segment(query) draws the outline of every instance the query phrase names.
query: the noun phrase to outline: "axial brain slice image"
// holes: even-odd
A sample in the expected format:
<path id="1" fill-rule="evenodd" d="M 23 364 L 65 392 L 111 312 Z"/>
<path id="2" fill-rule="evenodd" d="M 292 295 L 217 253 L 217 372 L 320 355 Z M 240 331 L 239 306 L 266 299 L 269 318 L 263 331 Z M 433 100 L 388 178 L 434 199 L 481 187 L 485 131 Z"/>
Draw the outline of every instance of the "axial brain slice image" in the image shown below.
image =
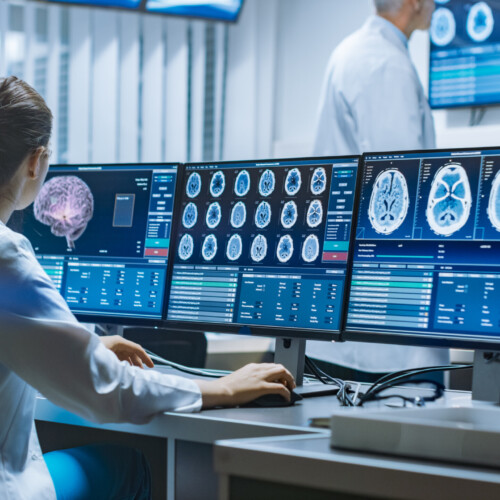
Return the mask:
<path id="1" fill-rule="evenodd" d="M 500 170 L 495 176 L 491 188 L 487 210 L 487 214 L 490 221 L 494 228 L 498 231 L 500 231 Z"/>
<path id="2" fill-rule="evenodd" d="M 260 262 L 266 257 L 267 253 L 267 239 L 262 235 L 257 235 L 254 239 L 251 246 L 251 252 L 250 250 L 252 260 L 256 262 Z"/>
<path id="3" fill-rule="evenodd" d="M 37 220 L 51 227 L 51 232 L 56 236 L 65 237 L 69 248 L 75 248 L 75 241 L 82 235 L 93 215 L 94 201 L 91 191 L 87 184 L 77 176 L 57 176 L 46 182 L 41 189 L 34 203 L 34 215 Z"/>
<path id="4" fill-rule="evenodd" d="M 469 217 L 472 202 L 470 185 L 466 171 L 459 163 L 450 163 L 440 168 L 436 173 L 431 185 L 426 212 L 426 218 L 431 229 L 437 234 L 443 236 L 449 236 L 462 228 L 466 223 Z"/>
<path id="5" fill-rule="evenodd" d="M 286 193 L 290 196 L 295 195 L 299 190 L 302 184 L 301 175 L 300 171 L 296 168 L 289 171 L 286 177 L 285 183 L 285 187 Z"/>
<path id="6" fill-rule="evenodd" d="M 376 232 L 386 235 L 390 234 L 400 227 L 404 220 L 407 214 L 409 206 L 409 199 L 407 183 L 405 177 L 400 171 L 393 169 L 389 169 L 380 173 L 377 177 L 374 183 L 369 206 L 368 212 L 370 223 Z"/>

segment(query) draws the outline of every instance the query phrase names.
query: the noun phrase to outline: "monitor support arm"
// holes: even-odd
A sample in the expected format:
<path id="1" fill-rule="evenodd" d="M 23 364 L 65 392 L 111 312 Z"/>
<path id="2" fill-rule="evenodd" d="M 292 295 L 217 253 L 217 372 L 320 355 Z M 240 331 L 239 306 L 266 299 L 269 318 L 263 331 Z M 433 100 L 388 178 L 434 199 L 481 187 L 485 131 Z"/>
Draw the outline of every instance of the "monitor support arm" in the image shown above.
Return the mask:
<path id="1" fill-rule="evenodd" d="M 302 386 L 303 381 L 305 358 L 305 350 L 306 340 L 300 339 L 280 338 L 282 337 L 276 339 L 274 362 L 282 364 L 291 372 L 295 379 L 297 386 Z"/>
<path id="2" fill-rule="evenodd" d="M 474 400 L 494 402 L 499 405 L 500 401 L 500 354 L 496 352 L 492 352 L 476 350 L 474 354 L 473 379 L 472 390 L 472 399 Z"/>

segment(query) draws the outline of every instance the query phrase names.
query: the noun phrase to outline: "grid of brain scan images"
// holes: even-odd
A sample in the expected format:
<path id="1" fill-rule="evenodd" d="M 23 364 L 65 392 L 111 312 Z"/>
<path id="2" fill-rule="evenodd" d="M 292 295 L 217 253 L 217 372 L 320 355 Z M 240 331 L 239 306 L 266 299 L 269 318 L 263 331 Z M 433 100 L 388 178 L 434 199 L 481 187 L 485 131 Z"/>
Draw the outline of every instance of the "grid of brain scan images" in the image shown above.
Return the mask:
<path id="1" fill-rule="evenodd" d="M 347 325 L 348 329 L 369 329 L 375 326 L 383 330 L 420 331 L 423 336 L 435 332 L 461 335 L 500 336 L 500 313 L 497 305 L 500 298 L 500 151 L 486 150 L 368 155 L 365 159 L 353 260 L 353 271 Z"/>
<path id="2" fill-rule="evenodd" d="M 207 165 L 188 165 L 185 172 L 180 204 L 175 260 L 169 303 L 168 319 L 194 321 L 218 321 L 222 318 L 228 322 L 309 327 L 338 322 L 350 233 L 352 206 L 355 188 L 357 160 L 344 160 L 337 167 L 327 160 Z M 318 310 L 303 316 L 298 312 L 306 309 L 305 302 L 318 295 Z M 342 266 L 337 276 L 332 270 L 327 274 L 326 269 Z M 269 292 L 267 305 L 262 304 L 264 291 Z"/>

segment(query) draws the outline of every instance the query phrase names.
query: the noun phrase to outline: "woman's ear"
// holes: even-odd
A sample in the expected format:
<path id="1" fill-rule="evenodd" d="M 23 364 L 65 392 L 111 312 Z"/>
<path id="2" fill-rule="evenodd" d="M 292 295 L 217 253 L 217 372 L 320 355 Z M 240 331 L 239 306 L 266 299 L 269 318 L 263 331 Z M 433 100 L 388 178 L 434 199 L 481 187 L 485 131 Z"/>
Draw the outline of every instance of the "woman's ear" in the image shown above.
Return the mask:
<path id="1" fill-rule="evenodd" d="M 41 172 L 41 161 L 42 155 L 46 152 L 47 148 L 43 146 L 40 146 L 29 156 L 28 161 L 28 174 L 30 179 L 34 179 L 38 178 Z"/>

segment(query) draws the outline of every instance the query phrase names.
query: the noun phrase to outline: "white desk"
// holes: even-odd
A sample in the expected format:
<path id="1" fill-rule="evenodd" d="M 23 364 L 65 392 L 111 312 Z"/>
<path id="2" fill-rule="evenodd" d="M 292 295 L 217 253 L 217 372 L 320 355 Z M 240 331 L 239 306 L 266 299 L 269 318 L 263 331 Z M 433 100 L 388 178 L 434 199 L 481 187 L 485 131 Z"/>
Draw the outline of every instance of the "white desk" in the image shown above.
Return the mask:
<path id="1" fill-rule="evenodd" d="M 484 500 L 500 498 L 500 470 L 454 465 L 428 461 L 399 458 L 381 455 L 357 453 L 329 449 L 329 436 L 294 436 L 219 442 L 215 448 L 215 465 L 220 481 L 220 500 L 275 500 L 279 498 L 290 500 L 317 500 L 336 499 L 363 500 L 379 498 L 405 500 Z"/>

